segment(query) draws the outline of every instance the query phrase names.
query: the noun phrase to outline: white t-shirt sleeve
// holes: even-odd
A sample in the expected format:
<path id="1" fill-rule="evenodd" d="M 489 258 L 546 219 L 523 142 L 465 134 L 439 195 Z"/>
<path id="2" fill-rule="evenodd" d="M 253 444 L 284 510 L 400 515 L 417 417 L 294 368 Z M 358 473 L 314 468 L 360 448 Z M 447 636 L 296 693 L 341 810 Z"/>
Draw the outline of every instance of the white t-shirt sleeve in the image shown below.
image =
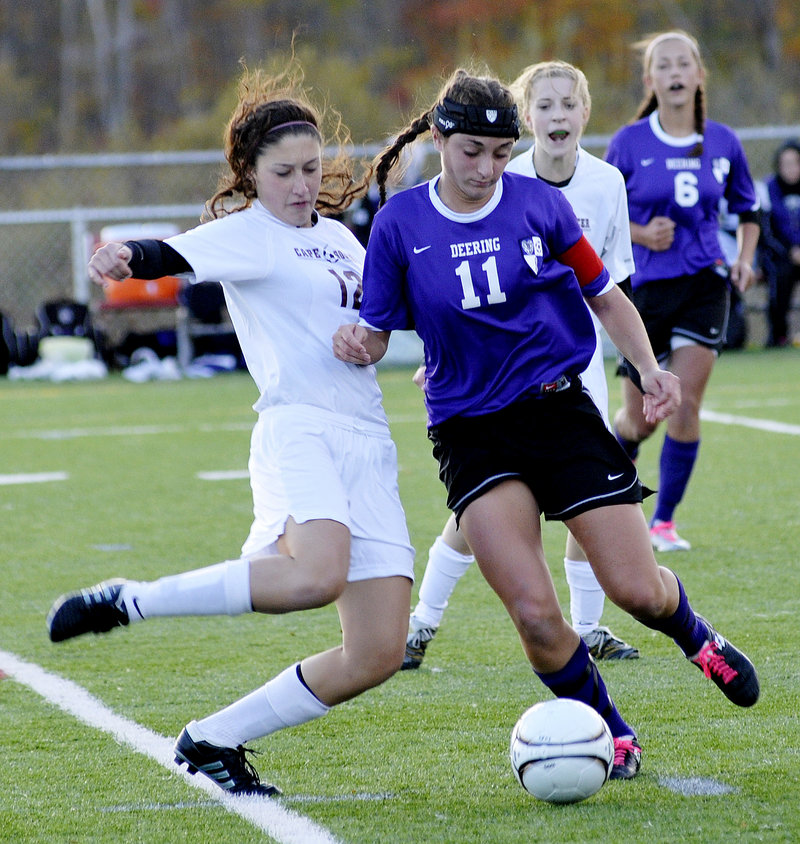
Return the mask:
<path id="1" fill-rule="evenodd" d="M 213 281 L 233 283 L 259 280 L 270 274 L 274 261 L 275 251 L 272 247 L 270 233 L 262 226 L 254 226 L 251 216 L 241 211 L 200 225 L 186 232 L 169 238 L 165 241 L 183 256 L 192 267 L 195 276 L 189 280 L 195 282 Z"/>
<path id="2" fill-rule="evenodd" d="M 618 282 L 624 280 L 632 275 L 635 269 L 631 239 L 629 218 L 626 192 L 623 178 L 620 173 L 616 181 L 615 200 L 613 219 L 604 244 L 601 256 L 612 277 Z"/>

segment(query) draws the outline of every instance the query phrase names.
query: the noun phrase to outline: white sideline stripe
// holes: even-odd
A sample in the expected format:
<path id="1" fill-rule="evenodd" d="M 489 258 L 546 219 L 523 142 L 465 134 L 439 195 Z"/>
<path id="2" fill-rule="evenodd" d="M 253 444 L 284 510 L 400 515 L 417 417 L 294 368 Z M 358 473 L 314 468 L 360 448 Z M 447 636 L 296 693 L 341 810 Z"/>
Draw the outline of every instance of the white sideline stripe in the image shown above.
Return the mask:
<path id="1" fill-rule="evenodd" d="M 60 440 L 94 437 L 135 436 L 170 434 L 183 434 L 188 432 L 197 431 L 204 433 L 211 433 L 221 431 L 252 431 L 253 422 L 248 423 L 230 423 L 218 425 L 158 425 L 120 426 L 89 428 L 31 430 L 20 429 L 16 431 L 4 432 L 4 438 L 27 439 Z"/>
<path id="2" fill-rule="evenodd" d="M 115 426 L 108 427 L 34 430 L 22 429 L 14 431 L 5 431 L 3 435 L 5 439 L 20 439 L 63 440 L 94 437 L 141 436 L 172 434 L 182 434 L 190 432 L 212 433 L 222 431 L 231 432 L 252 430 L 254 421 L 240 423 L 184 425 L 175 424 L 165 425 Z M 426 418 L 422 413 L 411 415 L 396 415 L 389 417 L 389 423 L 412 423 L 424 426 Z"/>
<path id="3" fill-rule="evenodd" d="M 103 428 L 54 429 L 33 431 L 27 430 L 8 431 L 3 434 L 6 439 L 26 439 L 59 440 L 94 437 L 135 436 L 170 434 L 181 434 L 193 431 L 208 433 L 220 431 L 248 431 L 252 429 L 253 422 L 216 425 L 202 425 L 188 426 L 184 425 L 118 426 Z M 753 428 L 769 432 L 800 435 L 800 426 L 767 420 L 716 412 L 709 410 L 701 410 L 701 418 L 708 421 Z M 389 424 L 425 424 L 425 416 L 420 414 L 399 414 L 389 416 Z"/>
<path id="4" fill-rule="evenodd" d="M 245 479 L 249 479 L 249 470 L 220 470 L 218 471 L 208 471 L 198 472 L 196 476 L 198 479 L 210 481 L 219 481 Z"/>
<path id="5" fill-rule="evenodd" d="M 226 794 L 202 774 L 192 776 L 174 764 L 173 742 L 113 712 L 78 685 L 49 672 L 34 664 L 26 662 L 9 652 L 0 649 L 0 669 L 41 696 L 46 700 L 90 726 L 111 734 L 116 740 L 153 759 L 173 773 L 182 776 L 186 782 L 202 790 L 231 813 L 238 815 L 269 835 L 279 844 L 342 844 L 332 834 L 309 819 L 285 808 L 275 799 L 252 796 L 234 797 Z"/>
<path id="6" fill-rule="evenodd" d="M 37 483 L 68 480 L 68 475 L 66 472 L 49 472 L 45 473 L 34 473 L 8 474 L 0 475 L 0 485 L 9 485 Z"/>
<path id="7" fill-rule="evenodd" d="M 704 420 L 729 425 L 736 425 L 774 433 L 779 433 L 800 436 L 800 425 L 784 423 L 769 420 L 739 416 L 707 410 L 701 410 L 700 417 Z"/>

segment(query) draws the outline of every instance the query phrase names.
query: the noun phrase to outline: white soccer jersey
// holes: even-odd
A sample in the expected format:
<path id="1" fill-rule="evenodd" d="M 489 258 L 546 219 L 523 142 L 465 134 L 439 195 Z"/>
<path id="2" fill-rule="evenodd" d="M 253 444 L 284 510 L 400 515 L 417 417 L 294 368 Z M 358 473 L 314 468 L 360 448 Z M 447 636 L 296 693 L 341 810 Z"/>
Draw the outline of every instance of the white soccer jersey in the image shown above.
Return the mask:
<path id="1" fill-rule="evenodd" d="M 570 202 L 585 236 L 602 260 L 614 280 L 618 282 L 630 277 L 635 270 L 632 248 L 625 182 L 621 173 L 616 167 L 590 154 L 579 146 L 574 174 L 568 184 L 559 188 Z M 591 362 L 582 376 L 582 380 L 608 424 L 608 388 L 604 370 L 601 329 L 601 324 L 590 308 L 590 312 L 597 334 L 597 347 Z M 537 178 L 533 161 L 533 148 L 512 159 L 506 170 Z"/>
<path id="2" fill-rule="evenodd" d="M 257 412 L 278 405 L 309 405 L 347 416 L 385 425 L 386 421 L 373 366 L 355 367 L 336 360 L 332 351 L 332 336 L 341 324 L 358 322 L 364 254 L 364 248 L 343 224 L 320 216 L 312 227 L 299 228 L 282 223 L 257 200 L 251 207 L 201 225 L 165 241 L 186 259 L 195 272 L 190 281 L 219 281 L 251 376 L 261 393 L 254 407 Z"/>
<path id="3" fill-rule="evenodd" d="M 569 183 L 559 188 L 568 199 L 578 219 L 583 233 L 600 257 L 614 280 L 619 283 L 633 274 L 634 266 L 625 183 L 621 172 L 615 167 L 587 152 L 579 146 L 575 171 Z M 507 170 L 536 178 L 533 162 L 533 150 L 527 150 L 508 163 Z"/>

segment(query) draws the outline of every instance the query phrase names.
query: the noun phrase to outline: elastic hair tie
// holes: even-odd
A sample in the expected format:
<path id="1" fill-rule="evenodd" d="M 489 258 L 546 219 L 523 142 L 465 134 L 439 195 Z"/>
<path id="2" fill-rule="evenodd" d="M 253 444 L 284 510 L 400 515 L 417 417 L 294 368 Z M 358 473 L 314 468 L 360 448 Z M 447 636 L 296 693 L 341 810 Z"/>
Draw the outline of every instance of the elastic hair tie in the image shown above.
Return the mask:
<path id="1" fill-rule="evenodd" d="M 314 124 L 309 121 L 301 120 L 296 120 L 294 121 L 290 121 L 274 126 L 265 133 L 266 136 L 276 131 L 293 126 L 308 126 L 315 130 L 316 133 L 319 134 L 319 130 Z"/>

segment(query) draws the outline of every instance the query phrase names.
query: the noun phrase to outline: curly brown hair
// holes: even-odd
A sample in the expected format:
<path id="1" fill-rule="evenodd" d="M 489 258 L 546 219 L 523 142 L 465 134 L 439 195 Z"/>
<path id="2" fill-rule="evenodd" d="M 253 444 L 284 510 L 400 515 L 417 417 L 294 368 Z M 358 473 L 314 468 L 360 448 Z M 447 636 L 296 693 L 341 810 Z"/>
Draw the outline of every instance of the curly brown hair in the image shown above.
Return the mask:
<path id="1" fill-rule="evenodd" d="M 302 72 L 295 60 L 279 75 L 270 75 L 263 70 L 245 70 L 239 82 L 238 103 L 224 131 L 224 154 L 229 167 L 220 178 L 216 192 L 206 203 L 204 219 L 215 218 L 250 207 L 257 194 L 253 174 L 258 157 L 267 149 L 289 135 L 310 135 L 318 140 L 323 149 L 322 170 L 322 183 L 315 207 L 321 214 L 334 216 L 343 213 L 354 200 L 366 192 L 371 174 L 371 168 L 352 159 L 344 150 L 350 143 L 350 135 L 338 112 L 330 107 L 325 110 L 325 122 L 329 127 L 331 154 L 329 158 L 323 131 L 322 112 L 312 104 L 303 86 Z M 362 171 L 360 178 L 355 178 L 358 166 Z"/>

